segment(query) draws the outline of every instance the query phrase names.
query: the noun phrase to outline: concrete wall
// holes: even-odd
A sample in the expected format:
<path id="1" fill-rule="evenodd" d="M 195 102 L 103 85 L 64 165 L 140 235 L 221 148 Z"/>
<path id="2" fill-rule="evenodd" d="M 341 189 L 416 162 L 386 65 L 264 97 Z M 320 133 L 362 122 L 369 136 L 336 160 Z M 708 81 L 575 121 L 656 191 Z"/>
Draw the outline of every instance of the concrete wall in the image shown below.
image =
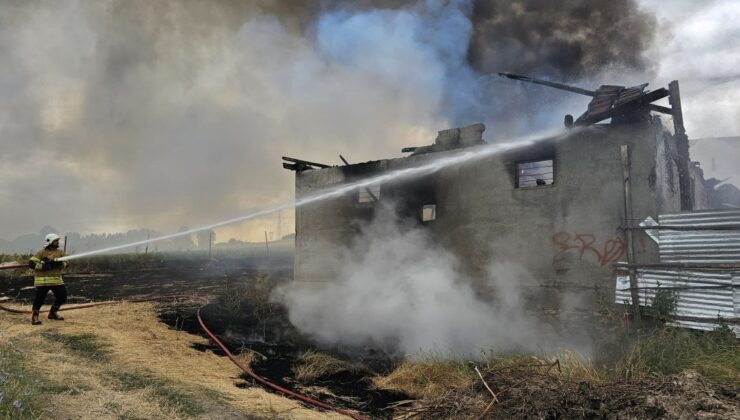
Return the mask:
<path id="1" fill-rule="evenodd" d="M 459 259 L 465 271 L 479 280 L 480 293 L 487 293 L 485 278 L 492 263 L 507 262 L 523 266 L 531 275 L 531 280 L 520 285 L 534 308 L 547 311 L 594 310 L 613 300 L 615 283 L 612 264 L 626 260 L 626 246 L 621 226 L 625 225 L 621 145 L 629 145 L 631 151 L 632 219 L 638 222 L 649 216 L 655 218 L 659 212 L 676 212 L 680 209 L 676 167 L 670 160 L 671 139 L 657 120 L 628 126 L 592 126 L 576 132 L 564 140 L 543 142 L 538 145 L 444 169 L 421 179 L 381 185 L 380 202 L 398 202 L 401 213 L 418 219 L 424 204 L 436 204 L 437 220 L 420 225 L 431 230 L 435 238 Z M 373 216 L 377 204 L 359 204 L 355 194 L 296 209 L 296 281 L 330 281 L 334 275 L 332 262 L 356 237 L 359 227 Z M 296 179 L 296 197 L 328 186 L 364 177 L 382 170 L 412 166 L 448 154 L 436 153 L 298 173 Z M 554 158 L 554 184 L 539 187 L 515 188 L 516 162 Z M 634 240 L 637 262 L 657 262 L 657 248 L 647 236 L 638 231 Z"/>

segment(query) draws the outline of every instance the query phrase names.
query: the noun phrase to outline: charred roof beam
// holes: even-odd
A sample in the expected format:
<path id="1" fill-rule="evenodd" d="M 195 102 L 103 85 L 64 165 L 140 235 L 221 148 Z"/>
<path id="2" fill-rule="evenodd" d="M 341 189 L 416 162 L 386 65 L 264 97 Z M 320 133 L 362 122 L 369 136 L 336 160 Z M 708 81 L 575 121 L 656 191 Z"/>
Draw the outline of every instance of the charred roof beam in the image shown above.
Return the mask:
<path id="1" fill-rule="evenodd" d="M 647 83 L 641 85 L 630 87 L 611 85 L 603 85 L 593 91 L 560 83 L 547 81 L 525 76 L 508 73 L 498 73 L 502 77 L 546 86 L 594 98 L 588 104 L 588 110 L 575 121 L 575 125 L 585 125 L 594 124 L 609 118 L 615 117 L 620 118 L 633 112 L 641 107 L 647 107 L 648 110 L 667 113 L 674 115 L 674 109 L 652 104 L 656 100 L 669 96 L 669 91 L 663 88 L 646 92 Z"/>
<path id="2" fill-rule="evenodd" d="M 286 162 L 283 162 L 283 168 L 293 171 L 300 172 L 306 170 L 328 168 L 332 166 L 324 164 L 283 156 L 282 159 Z"/>

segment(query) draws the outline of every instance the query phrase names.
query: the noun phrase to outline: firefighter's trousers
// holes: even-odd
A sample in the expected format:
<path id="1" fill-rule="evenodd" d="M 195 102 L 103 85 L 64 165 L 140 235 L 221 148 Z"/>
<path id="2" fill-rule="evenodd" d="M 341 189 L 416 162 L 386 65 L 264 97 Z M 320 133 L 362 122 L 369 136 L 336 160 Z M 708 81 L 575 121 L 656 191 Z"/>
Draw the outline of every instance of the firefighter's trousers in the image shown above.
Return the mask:
<path id="1" fill-rule="evenodd" d="M 57 309 L 66 302 L 67 296 L 67 291 L 65 285 L 57 285 L 53 286 L 36 286 L 36 292 L 35 297 L 32 309 L 35 311 L 39 311 L 44 302 L 49 291 L 53 293 L 55 299 L 52 307 Z"/>

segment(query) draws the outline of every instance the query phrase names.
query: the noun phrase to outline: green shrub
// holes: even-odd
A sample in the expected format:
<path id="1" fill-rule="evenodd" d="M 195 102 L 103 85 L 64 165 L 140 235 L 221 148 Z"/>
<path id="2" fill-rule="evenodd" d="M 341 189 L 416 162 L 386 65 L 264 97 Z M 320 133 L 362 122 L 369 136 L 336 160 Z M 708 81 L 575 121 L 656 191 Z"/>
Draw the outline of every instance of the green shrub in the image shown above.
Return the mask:
<path id="1" fill-rule="evenodd" d="M 675 316 L 677 299 L 678 295 L 674 289 L 660 288 L 660 283 L 658 283 L 658 287 L 652 301 L 647 314 L 650 315 L 661 320 L 666 321 L 671 319 Z"/>

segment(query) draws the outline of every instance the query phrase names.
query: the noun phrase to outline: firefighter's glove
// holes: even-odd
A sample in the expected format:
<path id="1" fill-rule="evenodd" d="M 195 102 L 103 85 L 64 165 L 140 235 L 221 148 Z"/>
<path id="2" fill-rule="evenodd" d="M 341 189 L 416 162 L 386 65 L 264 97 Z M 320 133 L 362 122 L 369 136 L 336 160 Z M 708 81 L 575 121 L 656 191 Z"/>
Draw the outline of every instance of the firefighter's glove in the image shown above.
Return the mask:
<path id="1" fill-rule="evenodd" d="M 51 267 L 53 269 L 60 269 L 64 268 L 64 262 L 62 261 L 52 260 L 54 261 L 50 261 Z"/>
<path id="2" fill-rule="evenodd" d="M 40 270 L 43 271 L 47 271 L 52 269 L 53 263 L 53 262 L 46 257 L 45 257 L 41 260 L 41 264 Z"/>
<path id="3" fill-rule="evenodd" d="M 36 268 L 36 264 L 33 260 L 29 260 L 28 262 L 28 266 L 30 269 L 34 269 Z"/>

